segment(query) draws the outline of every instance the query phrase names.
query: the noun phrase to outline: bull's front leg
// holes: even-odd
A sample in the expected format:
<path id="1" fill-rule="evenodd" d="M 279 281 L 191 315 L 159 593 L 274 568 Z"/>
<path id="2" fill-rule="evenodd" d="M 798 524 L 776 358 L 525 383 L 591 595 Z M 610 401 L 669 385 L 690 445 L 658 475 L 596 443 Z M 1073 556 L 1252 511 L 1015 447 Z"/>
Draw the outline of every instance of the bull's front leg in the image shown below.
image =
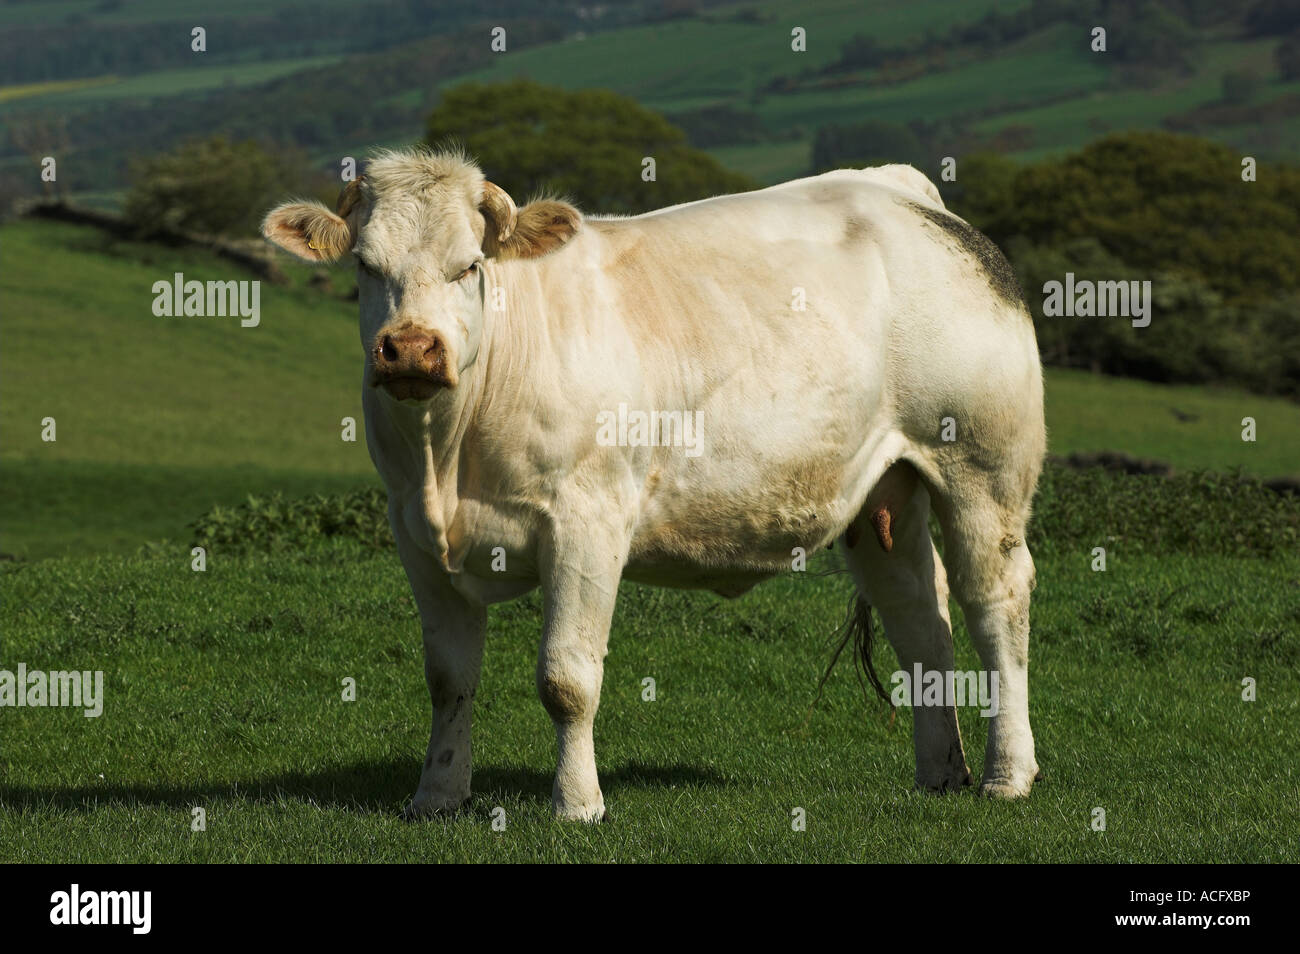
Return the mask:
<path id="1" fill-rule="evenodd" d="M 430 555 L 416 547 L 400 525 L 394 527 L 399 552 L 421 617 L 426 679 L 432 710 L 430 738 L 417 790 L 404 815 L 412 819 L 454 811 L 470 797 L 472 705 L 480 674 L 486 626 L 486 608 L 468 603 L 449 583 L 446 574 Z"/>
<path id="2" fill-rule="evenodd" d="M 606 814 L 595 762 L 593 728 L 599 700 L 610 625 L 626 555 L 626 545 L 616 532 L 602 533 L 584 525 L 572 533 L 558 532 L 543 555 L 544 625 L 537 670 L 537 684 L 541 699 L 556 728 L 559 760 L 551 800 L 556 818 L 600 822 Z"/>

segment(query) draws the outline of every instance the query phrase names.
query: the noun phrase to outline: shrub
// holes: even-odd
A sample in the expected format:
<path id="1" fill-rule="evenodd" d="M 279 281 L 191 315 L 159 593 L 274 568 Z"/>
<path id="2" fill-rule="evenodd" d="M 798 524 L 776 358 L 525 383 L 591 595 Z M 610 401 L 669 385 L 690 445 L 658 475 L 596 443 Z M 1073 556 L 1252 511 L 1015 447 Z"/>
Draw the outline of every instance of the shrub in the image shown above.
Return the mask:
<path id="1" fill-rule="evenodd" d="M 183 144 L 172 152 L 134 162 L 131 167 L 131 186 L 125 202 L 125 218 L 145 237 L 168 231 L 185 231 L 236 236 L 255 235 L 265 210 L 289 191 L 301 191 L 301 184 L 292 169 L 297 163 L 290 158 L 275 155 L 253 141 L 231 142 L 219 137 Z"/>
<path id="2" fill-rule="evenodd" d="M 1116 473 L 1099 468 L 1077 470 L 1049 461 L 1040 482 L 1029 532 L 1030 548 L 1045 554 L 1074 550 L 1085 556 L 1096 546 L 1148 554 L 1175 553 L 1224 556 L 1267 557 L 1294 552 L 1300 542 L 1300 495 L 1273 491 L 1257 480 L 1237 473 L 1193 472 L 1164 476 Z"/>
<path id="3" fill-rule="evenodd" d="M 344 539 L 355 541 L 368 548 L 390 548 L 393 542 L 387 519 L 387 495 L 381 488 L 367 487 L 341 494 L 313 496 L 287 500 L 278 493 L 262 498 L 250 495 L 245 502 L 234 507 L 214 507 L 192 523 L 195 545 L 235 552 L 275 552 L 306 549 L 322 541 Z"/>

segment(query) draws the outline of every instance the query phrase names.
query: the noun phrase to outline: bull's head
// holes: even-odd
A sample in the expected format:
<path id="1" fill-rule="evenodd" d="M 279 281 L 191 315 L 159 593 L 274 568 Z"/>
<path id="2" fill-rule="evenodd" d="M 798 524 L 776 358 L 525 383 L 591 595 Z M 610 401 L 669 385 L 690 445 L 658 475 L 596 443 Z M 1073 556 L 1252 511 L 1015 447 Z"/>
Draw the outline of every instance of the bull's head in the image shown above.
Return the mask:
<path id="1" fill-rule="evenodd" d="M 265 237 L 308 262 L 333 262 L 350 250 L 357 261 L 362 343 L 367 353 L 367 380 L 397 400 L 424 402 L 457 385 L 462 374 L 476 361 L 482 337 L 486 298 L 490 293 L 487 270 L 491 261 L 535 257 L 560 247 L 578 231 L 582 216 L 572 205 L 554 200 L 536 200 L 519 209 L 505 190 L 485 180 L 478 167 L 457 154 L 384 153 L 370 162 L 365 176 L 346 185 L 334 212 L 318 202 L 289 203 L 273 209 L 262 224 Z"/>

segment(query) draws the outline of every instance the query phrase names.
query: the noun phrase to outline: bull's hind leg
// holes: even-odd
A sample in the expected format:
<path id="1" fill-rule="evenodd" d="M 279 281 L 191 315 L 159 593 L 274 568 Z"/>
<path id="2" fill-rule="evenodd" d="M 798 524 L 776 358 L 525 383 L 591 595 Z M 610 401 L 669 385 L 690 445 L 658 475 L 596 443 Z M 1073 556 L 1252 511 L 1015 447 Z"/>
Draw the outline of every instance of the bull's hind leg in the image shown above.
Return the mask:
<path id="1" fill-rule="evenodd" d="M 910 677 L 918 663 L 925 672 L 947 672 L 953 669 L 953 649 L 947 601 L 948 592 L 944 568 L 935 550 L 928 529 L 929 498 L 926 489 L 917 483 L 909 465 L 901 464 L 883 480 L 845 536 L 846 559 L 861 594 L 878 612 L 887 638 L 897 655 L 902 668 Z M 949 705 L 929 706 L 914 705 L 912 712 L 916 764 L 915 779 L 918 788 L 935 792 L 953 791 L 970 782 L 954 707 Z"/>
<path id="2" fill-rule="evenodd" d="M 1004 474 L 987 481 L 979 479 L 973 487 L 952 488 L 945 499 L 936 499 L 935 508 L 944 533 L 946 564 L 955 597 L 962 608 L 973 641 L 986 671 L 997 676 L 996 712 L 990 720 L 980 794 L 1010 798 L 1027 796 L 1039 772 L 1028 714 L 1028 655 L 1030 594 L 1035 582 L 1035 567 L 1024 537 L 1034 480 Z"/>

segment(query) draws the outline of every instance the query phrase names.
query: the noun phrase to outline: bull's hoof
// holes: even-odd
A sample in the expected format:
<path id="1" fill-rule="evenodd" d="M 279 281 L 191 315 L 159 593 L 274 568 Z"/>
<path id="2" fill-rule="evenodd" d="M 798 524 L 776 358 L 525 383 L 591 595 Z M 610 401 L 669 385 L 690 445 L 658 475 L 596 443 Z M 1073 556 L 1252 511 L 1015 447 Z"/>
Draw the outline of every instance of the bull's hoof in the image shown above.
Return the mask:
<path id="1" fill-rule="evenodd" d="M 973 777 L 963 760 L 960 764 L 946 766 L 943 770 L 923 775 L 919 773 L 915 779 L 915 789 L 924 793 L 939 795 L 958 791 L 962 788 L 973 784 Z"/>
<path id="2" fill-rule="evenodd" d="M 591 824 L 597 824 L 608 820 L 609 816 L 602 799 L 593 805 L 573 805 L 557 802 L 553 803 L 553 812 L 555 819 L 563 821 L 576 821 Z"/>
<path id="3" fill-rule="evenodd" d="M 421 799 L 418 797 L 403 809 L 401 816 L 402 820 L 408 822 L 414 822 L 437 818 L 447 818 L 458 814 L 468 799 L 432 798 Z"/>
<path id="4" fill-rule="evenodd" d="M 1033 776 L 1020 780 L 1003 777 L 986 778 L 980 783 L 979 792 L 981 796 L 998 799 L 1010 800 L 1028 797 L 1033 786 Z"/>
<path id="5" fill-rule="evenodd" d="M 917 791 L 932 795 L 943 795 L 959 791 L 963 788 L 972 784 L 972 778 L 968 772 L 964 777 L 956 776 L 935 781 L 929 783 L 917 781 L 914 787 Z"/>

